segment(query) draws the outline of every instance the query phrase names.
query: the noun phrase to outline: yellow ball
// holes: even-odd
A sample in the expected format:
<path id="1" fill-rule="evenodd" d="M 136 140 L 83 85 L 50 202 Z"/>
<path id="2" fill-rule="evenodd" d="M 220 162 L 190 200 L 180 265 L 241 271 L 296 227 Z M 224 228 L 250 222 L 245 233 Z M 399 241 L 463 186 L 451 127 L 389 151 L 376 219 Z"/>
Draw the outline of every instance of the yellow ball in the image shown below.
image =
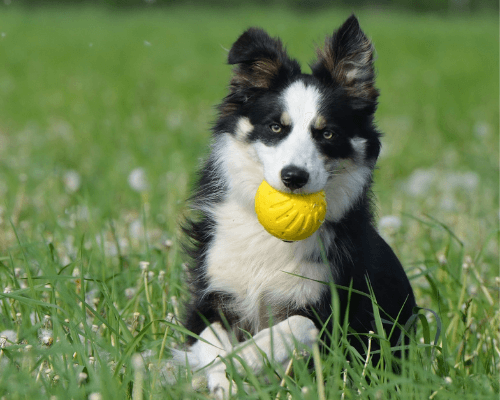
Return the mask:
<path id="1" fill-rule="evenodd" d="M 324 221 L 326 213 L 326 200 L 324 191 L 310 194 L 302 194 L 284 193 L 277 190 L 272 187 L 264 180 L 257 190 L 255 201 L 255 210 L 259 221 L 270 234 L 280 239 L 288 241 L 297 241 L 305 239 L 313 234 L 321 225 Z"/>

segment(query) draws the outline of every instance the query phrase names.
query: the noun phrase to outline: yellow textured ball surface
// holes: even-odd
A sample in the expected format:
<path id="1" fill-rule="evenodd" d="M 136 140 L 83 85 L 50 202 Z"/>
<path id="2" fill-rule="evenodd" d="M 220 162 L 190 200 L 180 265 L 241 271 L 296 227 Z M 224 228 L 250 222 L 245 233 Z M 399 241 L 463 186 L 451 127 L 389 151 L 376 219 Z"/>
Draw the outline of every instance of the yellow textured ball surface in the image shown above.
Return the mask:
<path id="1" fill-rule="evenodd" d="M 323 222 L 326 214 L 326 201 L 324 191 L 310 194 L 302 194 L 284 193 L 277 190 L 272 187 L 264 180 L 257 190 L 255 201 L 255 210 L 259 221 L 270 234 L 280 239 L 288 241 L 297 241 L 305 239 L 313 234 L 320 226 Z"/>

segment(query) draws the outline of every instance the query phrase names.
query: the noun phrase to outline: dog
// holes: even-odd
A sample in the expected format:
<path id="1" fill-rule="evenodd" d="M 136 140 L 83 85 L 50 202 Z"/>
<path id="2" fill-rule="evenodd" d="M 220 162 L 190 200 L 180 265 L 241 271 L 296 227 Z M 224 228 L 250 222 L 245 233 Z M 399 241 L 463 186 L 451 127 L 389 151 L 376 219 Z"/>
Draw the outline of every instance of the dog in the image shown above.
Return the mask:
<path id="1" fill-rule="evenodd" d="M 299 62 L 289 57 L 281 41 L 259 28 L 250 28 L 240 36 L 229 51 L 228 63 L 235 66 L 227 95 L 219 106 L 219 115 L 214 127 L 210 154 L 200 171 L 197 187 L 190 201 L 195 214 L 182 226 L 187 239 L 185 247 L 190 257 L 190 300 L 186 307 L 185 327 L 198 337 L 189 337 L 186 352 L 177 351 L 175 357 L 195 370 L 204 369 L 210 391 L 221 399 L 229 397 L 231 384 L 226 377 L 226 364 L 220 359 L 233 354 L 239 356 L 239 370 L 243 371 L 243 363 L 257 373 L 267 358 L 286 364 L 295 345 L 310 348 L 318 340 L 329 344 L 332 328 L 332 291 L 337 291 L 340 321 L 346 320 L 351 331 L 360 333 L 352 336 L 351 343 L 362 355 L 366 350 L 368 332 L 375 329 L 373 299 L 375 297 L 391 346 L 399 344 L 403 326 L 411 316 L 415 301 L 409 281 L 397 257 L 375 229 L 371 191 L 373 171 L 381 148 L 380 135 L 373 122 L 379 93 L 374 84 L 373 45 L 360 28 L 357 18 L 353 14 L 317 51 L 317 59 L 311 66 L 312 74 L 303 74 Z M 319 229 L 307 239 L 291 242 L 282 241 L 266 232 L 257 219 L 254 200 L 258 188 L 264 180 L 279 191 L 287 193 L 305 193 L 326 192 L 327 215 Z"/>

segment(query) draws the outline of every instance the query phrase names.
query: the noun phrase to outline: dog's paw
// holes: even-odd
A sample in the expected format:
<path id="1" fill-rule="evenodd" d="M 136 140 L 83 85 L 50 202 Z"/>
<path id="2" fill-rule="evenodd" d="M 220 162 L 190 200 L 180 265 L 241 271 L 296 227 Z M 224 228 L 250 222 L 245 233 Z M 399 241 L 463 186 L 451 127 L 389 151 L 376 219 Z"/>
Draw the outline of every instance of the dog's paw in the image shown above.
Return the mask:
<path id="1" fill-rule="evenodd" d="M 311 347 L 318 339 L 319 332 L 314 323 L 311 319 L 298 315 L 294 315 L 286 320 L 279 324 L 282 331 L 287 334 L 288 329 L 290 334 L 297 340 L 301 343 L 309 347 Z"/>
<path id="2" fill-rule="evenodd" d="M 225 400 L 229 399 L 232 394 L 236 394 L 236 385 L 228 380 L 226 376 L 225 372 L 212 372 L 214 373 L 209 373 L 207 377 L 208 381 L 208 387 L 213 397 L 218 400 Z"/>

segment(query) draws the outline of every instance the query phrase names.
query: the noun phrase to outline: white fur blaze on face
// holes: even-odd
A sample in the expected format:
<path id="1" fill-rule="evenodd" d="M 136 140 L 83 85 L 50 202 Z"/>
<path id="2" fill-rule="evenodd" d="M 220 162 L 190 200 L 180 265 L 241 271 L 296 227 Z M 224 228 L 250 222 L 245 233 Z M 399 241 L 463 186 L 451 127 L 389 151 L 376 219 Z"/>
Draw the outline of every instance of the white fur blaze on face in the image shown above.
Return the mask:
<path id="1" fill-rule="evenodd" d="M 323 189 L 328 179 L 328 175 L 320 154 L 313 140 L 310 128 L 311 123 L 318 113 L 321 96 L 319 91 L 314 86 L 307 86 L 299 80 L 291 85 L 283 92 L 282 99 L 285 105 L 287 121 L 289 120 L 292 130 L 287 137 L 275 146 L 268 146 L 261 142 L 257 142 L 253 146 L 264 168 L 264 175 L 267 182 L 276 189 L 286 192 L 290 190 L 283 183 L 281 179 L 281 170 L 287 166 L 295 166 L 309 172 L 309 182 L 298 191 L 305 193 L 314 193 Z"/>

